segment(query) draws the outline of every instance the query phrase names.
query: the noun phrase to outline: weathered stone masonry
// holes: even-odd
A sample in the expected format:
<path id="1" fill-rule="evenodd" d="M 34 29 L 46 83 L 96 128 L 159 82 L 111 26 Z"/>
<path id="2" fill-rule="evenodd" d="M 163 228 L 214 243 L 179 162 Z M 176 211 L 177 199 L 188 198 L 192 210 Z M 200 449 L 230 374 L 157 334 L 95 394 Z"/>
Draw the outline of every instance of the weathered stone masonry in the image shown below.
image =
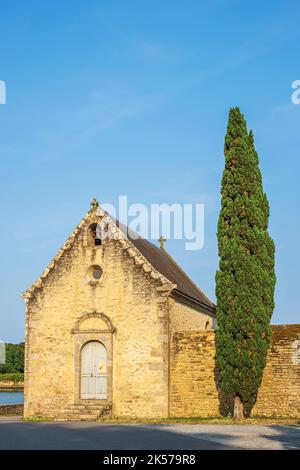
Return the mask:
<path id="1" fill-rule="evenodd" d="M 257 416 L 262 415 L 293 416 L 300 417 L 300 325 L 277 325 L 272 327 L 273 337 L 271 346 L 268 355 L 266 368 L 264 372 L 262 384 L 259 391 L 256 404 L 253 409 L 252 414 Z"/>
<path id="2" fill-rule="evenodd" d="M 94 402 L 100 412 L 101 407 L 109 405 L 113 415 L 166 416 L 168 407 L 168 323 L 165 319 L 167 313 L 167 303 L 168 281 L 163 284 L 149 275 L 143 274 L 143 264 L 138 265 L 127 250 L 123 250 L 119 243 L 107 242 L 105 250 L 101 247 L 96 251 L 84 245 L 85 229 L 78 236 L 69 250 L 65 252 L 58 262 L 57 267 L 47 274 L 42 289 L 36 290 L 34 296 L 27 300 L 27 324 L 25 386 L 25 417 L 41 415 L 59 418 L 70 418 L 80 416 L 83 405 L 89 403 L 78 400 L 76 360 L 76 336 L 73 331 L 78 321 L 88 313 L 97 312 L 104 313 L 111 321 L 114 328 L 112 392 L 106 404 Z M 88 268 L 92 263 L 102 265 L 104 275 L 97 285 L 93 285 L 85 278 Z M 99 338 L 97 331 L 86 336 L 86 341 Z M 99 325 L 99 332 L 103 328 Z"/>
<path id="3" fill-rule="evenodd" d="M 220 416 L 220 402 L 221 404 L 217 383 L 217 376 L 215 366 L 215 333 L 211 332 L 188 331 L 175 333 L 172 339 L 171 370 L 170 416 Z M 252 416 L 281 416 L 300 417 L 300 325 L 279 325 L 272 327 L 273 333 L 272 343 L 268 353 L 267 362 L 257 400 L 252 412 Z"/>
<path id="4" fill-rule="evenodd" d="M 163 248 L 159 248 L 141 238 L 124 237 L 121 226 L 113 221 L 111 228 L 115 236 L 96 243 L 93 227 L 100 221 L 107 223 L 107 214 L 97 208 L 97 202 L 93 200 L 92 207 L 36 282 L 23 294 L 26 304 L 25 394 L 24 413 L 26 418 L 40 416 L 58 419 L 97 419 L 105 415 L 160 418 L 171 416 L 218 416 L 225 399 L 220 400 L 215 363 L 215 332 L 216 322 L 214 305 L 188 277 Z M 256 405 L 251 412 L 255 415 L 300 416 L 300 325 L 273 326 L 273 339 Z M 90 343 L 101 344 L 106 355 L 103 364 L 98 357 L 93 367 L 100 370 L 105 363 L 106 377 L 105 393 L 85 393 L 83 350 Z M 88 383 L 99 375 L 88 372 Z"/>
<path id="5" fill-rule="evenodd" d="M 106 215 L 90 211 L 76 228 L 65 244 L 35 284 L 24 293 L 26 308 L 25 400 L 24 417 L 45 416 L 57 419 L 94 419 L 103 415 L 151 417 L 164 417 L 169 415 L 169 392 L 170 378 L 169 363 L 171 331 L 178 322 L 178 316 L 182 311 L 182 318 L 189 318 L 187 325 L 191 326 L 193 319 L 197 328 L 211 327 L 212 321 L 211 316 L 178 303 L 170 294 L 176 286 L 156 269 L 129 240 L 121 236 L 120 230 L 115 226 L 115 237 L 104 241 L 99 247 L 90 243 L 90 227 Z M 108 386 L 106 399 L 82 399 L 80 387 L 81 351 L 84 345 L 92 341 L 102 342 L 107 352 Z M 89 274 L 94 266 L 99 266 L 104 273 L 98 281 Z M 155 256 L 162 256 L 169 267 L 169 259 L 164 253 L 155 251 Z"/>

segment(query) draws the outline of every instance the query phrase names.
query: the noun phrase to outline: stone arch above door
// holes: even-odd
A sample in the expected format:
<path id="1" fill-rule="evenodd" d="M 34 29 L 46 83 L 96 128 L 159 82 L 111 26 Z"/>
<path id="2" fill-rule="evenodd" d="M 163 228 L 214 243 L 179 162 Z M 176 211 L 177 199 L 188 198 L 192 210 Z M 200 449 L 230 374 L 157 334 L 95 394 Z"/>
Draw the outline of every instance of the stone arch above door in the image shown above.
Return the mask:
<path id="1" fill-rule="evenodd" d="M 112 360 L 113 356 L 113 336 L 115 329 L 109 317 L 102 313 L 94 312 L 84 313 L 79 319 L 72 330 L 72 334 L 74 338 L 74 403 L 82 403 L 86 401 L 82 398 L 81 389 L 81 355 L 82 349 L 88 342 L 99 342 L 105 346 L 107 353 L 107 395 L 105 399 L 93 400 L 96 401 L 102 406 L 112 405 L 112 372 L 113 364 Z"/>
<path id="2" fill-rule="evenodd" d="M 105 332 L 114 333 L 115 329 L 109 317 L 102 313 L 93 312 L 84 314 L 82 317 L 79 318 L 71 332 L 74 334 L 81 332 Z"/>

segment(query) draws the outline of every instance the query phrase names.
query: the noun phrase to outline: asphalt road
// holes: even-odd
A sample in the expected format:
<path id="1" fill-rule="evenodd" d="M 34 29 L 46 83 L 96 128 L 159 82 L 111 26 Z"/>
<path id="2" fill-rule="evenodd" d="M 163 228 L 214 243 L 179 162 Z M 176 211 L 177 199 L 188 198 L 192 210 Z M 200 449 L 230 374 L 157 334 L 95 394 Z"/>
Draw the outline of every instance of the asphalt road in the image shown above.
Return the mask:
<path id="1" fill-rule="evenodd" d="M 255 425 L 184 425 L 180 424 L 164 425 L 115 425 L 85 422 L 28 423 L 20 421 L 18 417 L 0 417 L 0 449 L 26 449 L 43 450 L 50 449 L 79 450 L 140 449 L 146 450 L 151 449 L 186 450 L 209 449 L 300 449 L 300 426 L 287 426 L 273 425 L 269 426 Z"/>

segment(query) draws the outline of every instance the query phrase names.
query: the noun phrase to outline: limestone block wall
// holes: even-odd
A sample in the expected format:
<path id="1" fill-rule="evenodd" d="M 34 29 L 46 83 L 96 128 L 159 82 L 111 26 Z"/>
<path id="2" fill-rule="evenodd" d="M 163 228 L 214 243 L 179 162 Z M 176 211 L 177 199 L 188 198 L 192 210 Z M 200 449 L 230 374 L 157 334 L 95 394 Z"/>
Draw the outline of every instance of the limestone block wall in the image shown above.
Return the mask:
<path id="1" fill-rule="evenodd" d="M 175 333 L 172 338 L 171 353 L 170 416 L 219 416 L 221 403 L 215 366 L 215 332 L 206 332 L 189 331 Z M 267 365 L 264 372 L 262 384 L 259 391 L 256 403 L 252 411 L 253 416 L 280 416 L 300 417 L 300 325 L 280 325 L 272 327 L 273 333 L 272 343 L 267 356 Z"/>
<path id="2" fill-rule="evenodd" d="M 172 332 L 188 331 L 205 330 L 210 330 L 214 328 L 214 321 L 213 317 L 204 312 L 199 311 L 192 307 L 184 304 L 181 302 L 172 298 L 171 297 L 169 301 L 170 305 L 170 316 L 171 328 Z"/>
<path id="3" fill-rule="evenodd" d="M 267 364 L 264 372 L 263 379 L 258 395 L 256 403 L 252 411 L 252 415 L 261 416 L 295 416 L 300 417 L 300 325 L 276 325 L 272 327 L 273 338 L 271 346 L 268 353 Z"/>
<path id="4" fill-rule="evenodd" d="M 92 248 L 86 245 L 86 234 L 84 226 L 70 247 L 66 250 L 52 269 L 47 274 L 41 284 L 27 300 L 25 383 L 25 417 L 42 416 L 72 418 L 72 405 L 76 404 L 78 393 L 78 361 L 74 329 L 79 320 L 91 312 L 98 312 L 108 316 L 114 328 L 112 335 L 112 414 L 116 416 L 139 416 L 156 417 L 167 416 L 168 410 L 169 375 L 168 364 L 168 336 L 169 332 L 168 313 L 168 286 L 162 286 L 143 264 L 143 260 L 136 259 L 115 240 L 108 240 L 101 246 Z M 90 281 L 89 270 L 91 265 L 100 265 L 103 271 L 103 276 L 99 282 Z M 99 337 L 91 320 L 88 339 Z"/>
<path id="5" fill-rule="evenodd" d="M 171 355 L 171 376 L 170 399 L 170 416 L 176 417 L 219 416 L 219 400 L 218 393 L 215 381 L 215 335 L 213 331 L 187 331 L 174 333 L 172 338 Z"/>

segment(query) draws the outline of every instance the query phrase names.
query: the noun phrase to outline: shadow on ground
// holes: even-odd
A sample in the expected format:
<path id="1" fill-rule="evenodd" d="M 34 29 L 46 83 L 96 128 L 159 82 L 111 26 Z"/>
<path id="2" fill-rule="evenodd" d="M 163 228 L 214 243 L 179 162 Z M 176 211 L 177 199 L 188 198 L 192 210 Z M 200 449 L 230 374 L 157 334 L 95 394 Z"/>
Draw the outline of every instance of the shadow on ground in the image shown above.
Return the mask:
<path id="1" fill-rule="evenodd" d="M 267 436 L 262 434 L 261 437 L 266 438 L 272 441 L 280 444 L 283 450 L 300 450 L 300 427 L 296 426 L 290 426 L 270 425 L 269 428 L 276 431 L 276 434 L 271 434 L 273 435 L 268 434 Z"/>
<path id="2" fill-rule="evenodd" d="M 300 449 L 300 427 L 294 426 L 210 425 L 114 425 L 82 422 L 62 423 L 30 423 L 12 419 L 0 421 L 0 449 L 31 449 L 38 450 L 42 449 L 89 450 L 123 450 L 127 449 L 139 450 L 159 449 L 180 450 L 211 449 L 215 450 L 238 449 Z"/>

